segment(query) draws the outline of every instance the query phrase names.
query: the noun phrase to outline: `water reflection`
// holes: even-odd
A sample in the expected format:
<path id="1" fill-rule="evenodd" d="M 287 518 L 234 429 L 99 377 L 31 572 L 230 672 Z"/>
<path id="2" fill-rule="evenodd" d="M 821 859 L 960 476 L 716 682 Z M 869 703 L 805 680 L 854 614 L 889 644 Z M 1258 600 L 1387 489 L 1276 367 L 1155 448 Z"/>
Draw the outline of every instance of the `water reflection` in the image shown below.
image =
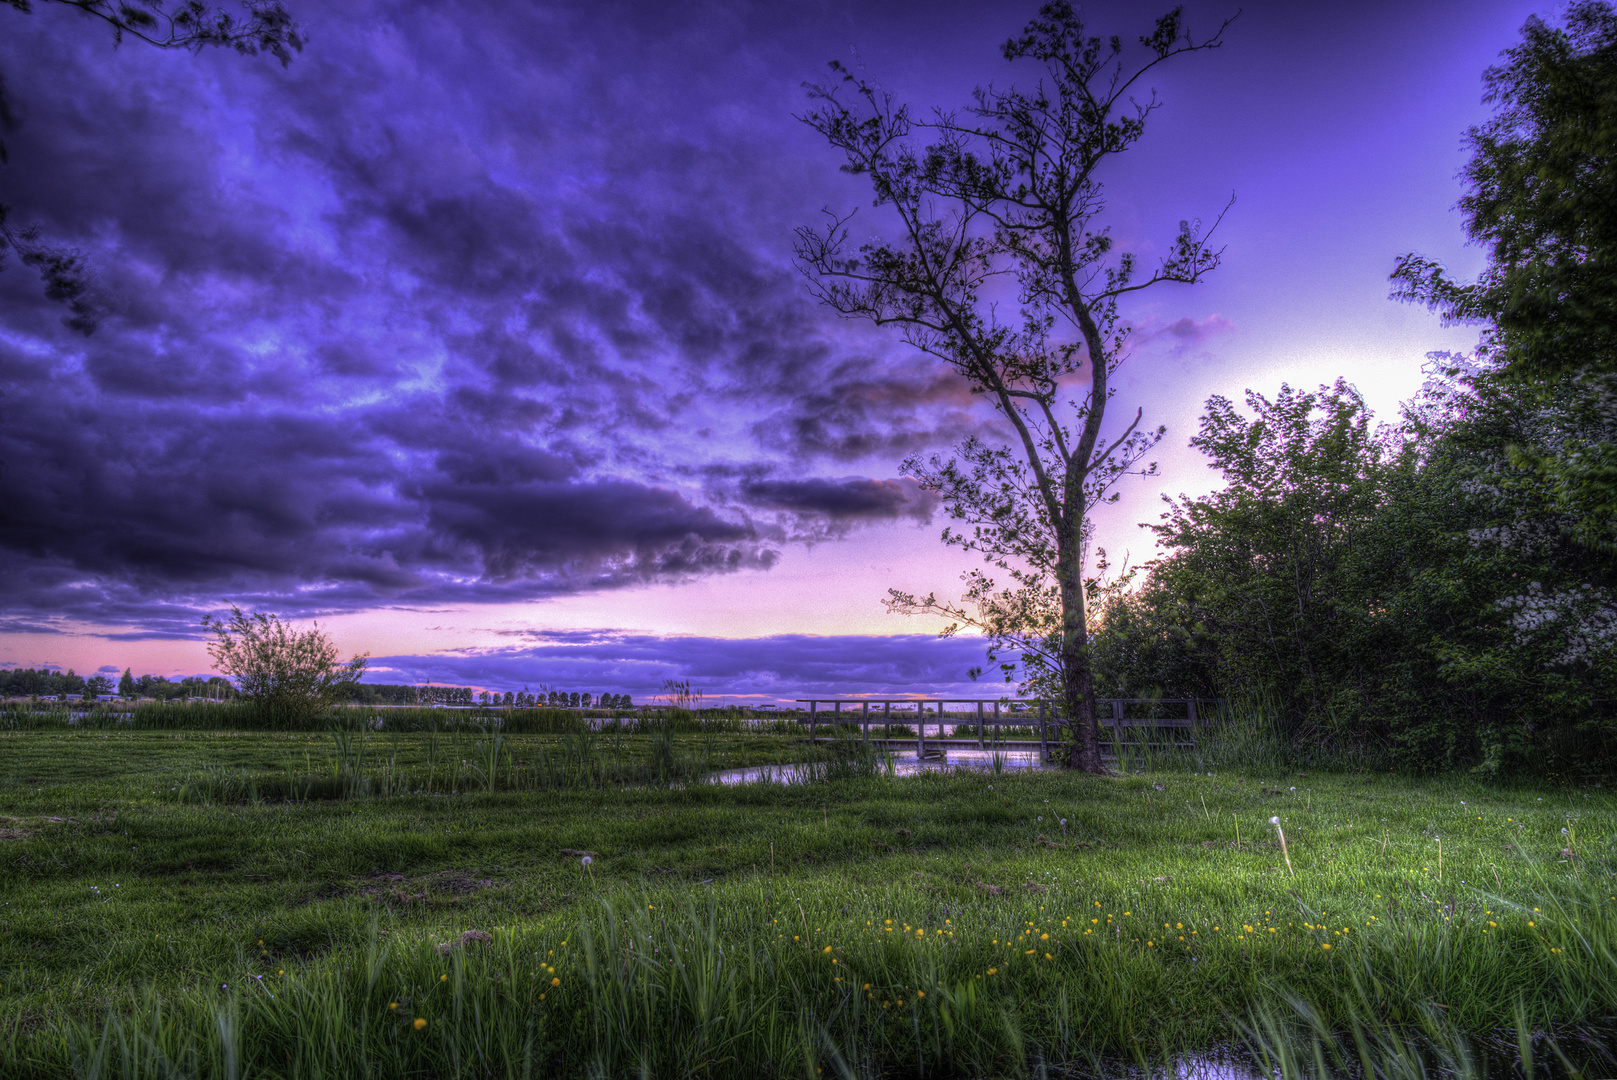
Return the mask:
<path id="1" fill-rule="evenodd" d="M 890 752 L 891 775 L 908 776 L 922 772 L 958 769 L 987 772 L 1044 768 L 1039 750 L 1033 749 L 984 750 L 949 747 L 941 755 L 930 751 L 925 758 L 918 758 L 916 749 L 898 750 Z M 811 778 L 813 766 L 803 763 L 791 763 L 724 770 L 713 775 L 711 782 L 729 785 L 765 782 L 787 784 L 804 782 Z"/>
<path id="2" fill-rule="evenodd" d="M 1189 1055 L 1174 1058 L 1171 1072 L 1161 1068 L 1153 1068 L 1148 1074 L 1143 1071 L 1135 1072 L 1143 1080 L 1147 1076 L 1152 1080 L 1271 1080 L 1252 1063 L 1225 1056 L 1208 1056 Z"/>

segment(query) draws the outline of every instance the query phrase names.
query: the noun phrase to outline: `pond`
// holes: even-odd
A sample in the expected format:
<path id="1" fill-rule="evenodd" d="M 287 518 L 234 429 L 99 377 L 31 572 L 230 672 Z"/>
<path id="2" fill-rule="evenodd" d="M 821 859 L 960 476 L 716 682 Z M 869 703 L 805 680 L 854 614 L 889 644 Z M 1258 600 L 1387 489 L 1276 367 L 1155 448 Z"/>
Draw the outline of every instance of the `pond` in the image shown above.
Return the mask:
<path id="1" fill-rule="evenodd" d="M 930 751 L 926 758 L 918 758 L 915 749 L 893 751 L 890 755 L 893 776 L 908 776 L 927 771 L 965 769 L 987 772 L 1046 768 L 1037 749 L 978 750 L 950 746 L 940 755 Z M 809 777 L 809 766 L 803 762 L 725 770 L 712 775 L 711 782 L 726 785 L 766 782 L 777 783 L 802 783 Z"/>

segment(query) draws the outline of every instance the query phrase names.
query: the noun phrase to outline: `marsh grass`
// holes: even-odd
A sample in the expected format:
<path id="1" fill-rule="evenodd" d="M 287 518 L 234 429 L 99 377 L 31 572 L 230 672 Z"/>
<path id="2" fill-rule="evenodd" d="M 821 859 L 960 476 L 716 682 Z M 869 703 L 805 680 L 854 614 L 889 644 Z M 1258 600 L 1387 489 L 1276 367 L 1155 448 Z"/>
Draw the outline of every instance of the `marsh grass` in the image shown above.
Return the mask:
<path id="1" fill-rule="evenodd" d="M 743 890 L 643 894 L 590 901 L 568 916 L 475 936 L 387 930 L 373 922 L 360 946 L 313 963 L 240 961 L 221 983 L 169 993 L 136 992 L 98 1017 L 65 1017 L 25 1032 L 14 1026 L 0 1048 L 7 1077 L 478 1076 L 920 1075 L 1027 1075 L 1040 1065 L 1151 1065 L 1208 1037 L 1171 1014 L 1225 988 L 1227 977 L 1160 964 L 1152 951 L 1084 934 L 1047 946 L 1040 935 L 1074 921 L 1042 912 L 1003 912 L 966 932 L 951 918 L 886 904 L 843 915 L 822 901 Z M 1433 998 L 1432 980 L 1409 981 L 1409 965 L 1421 959 L 1396 937 L 1359 950 L 1344 962 L 1260 986 L 1235 1029 L 1263 1075 L 1291 1078 L 1483 1076 L 1488 1064 L 1461 1020 Z M 1598 1046 L 1536 1034 L 1524 992 L 1509 1003 L 1515 1054 L 1532 1070 L 1571 1077 L 1610 1062 Z M 1580 965 L 1571 975 L 1609 1008 L 1609 975 Z M 1039 940 L 1031 959 L 1020 946 Z"/>
<path id="2" fill-rule="evenodd" d="M 488 731 L 395 733 L 334 734 L 22 733 L 0 738 L 0 1076 L 97 1076 L 944 1075 L 1024 1075 L 1059 1066 L 1151 1062 L 1244 1040 L 1291 1076 L 1345 1075 L 1363 1067 L 1362 1041 L 1379 1076 L 1441 1067 L 1462 1035 L 1472 1052 L 1513 1034 L 1609 1029 L 1617 1015 L 1616 804 L 1606 791 L 1395 778 L 1160 771 L 1113 780 L 1017 770 L 897 777 L 856 738 L 832 744 L 806 784 L 509 787 L 543 752 L 552 769 L 653 768 L 660 734 L 491 735 Z M 674 756 L 711 763 L 780 752 L 778 740 L 669 733 Z M 329 796 L 268 799 L 255 776 L 321 777 Z M 209 775 L 244 792 L 208 803 L 178 798 L 179 777 Z M 1539 1072 L 1584 1062 L 1569 1040 L 1529 1039 Z M 409 794 L 337 797 L 357 777 L 378 784 L 408 776 Z M 1288 877 L 1269 817 L 1283 819 L 1297 876 Z"/>
<path id="3" fill-rule="evenodd" d="M 456 730 L 469 733 L 498 729 L 507 734 L 567 734 L 587 731 L 644 734 L 667 728 L 678 734 L 800 734 L 804 727 L 795 717 L 760 716 L 735 708 L 699 710 L 583 710 L 541 707 L 456 709 L 348 706 L 313 715 L 301 714 L 295 723 L 282 714 L 268 712 L 249 702 L 33 702 L 12 700 L 0 702 L 0 731 L 142 731 L 323 732 L 334 726 L 412 733 Z"/>

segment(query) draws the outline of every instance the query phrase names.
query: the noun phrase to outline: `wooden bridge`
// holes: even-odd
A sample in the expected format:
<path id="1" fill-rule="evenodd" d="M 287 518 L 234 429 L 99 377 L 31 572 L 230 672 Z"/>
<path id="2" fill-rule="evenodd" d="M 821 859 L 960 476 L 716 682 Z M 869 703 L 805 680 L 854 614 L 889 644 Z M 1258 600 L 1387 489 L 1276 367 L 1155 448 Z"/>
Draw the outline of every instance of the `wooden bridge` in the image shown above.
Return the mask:
<path id="1" fill-rule="evenodd" d="M 944 735 L 945 728 L 974 727 L 976 749 L 1039 747 L 1042 756 L 1048 756 L 1052 728 L 1058 729 L 1066 720 L 1052 716 L 1047 702 L 933 698 L 867 699 L 832 698 L 828 699 L 795 699 L 806 706 L 808 715 L 798 721 L 808 725 L 811 741 L 829 741 L 817 735 L 819 725 L 843 726 L 858 725 L 863 739 L 870 742 L 872 727 L 885 729 L 875 741 L 884 748 L 916 746 L 919 756 L 928 757 L 928 725 L 937 729 L 930 741 L 936 749 L 970 744 L 973 740 Z M 1223 702 L 1183 698 L 1097 698 L 1103 753 L 1115 757 L 1118 743 L 1153 749 L 1194 749 L 1197 726 L 1207 726 L 1208 718 L 1199 713 L 1199 704 L 1219 704 Z M 1038 740 L 999 738 L 1000 727 L 1038 727 Z M 915 735 L 893 737 L 890 729 L 895 723 L 914 727 Z M 1130 706 L 1150 706 L 1151 716 L 1127 716 Z M 1127 729 L 1139 729 L 1146 738 L 1134 743 L 1122 737 Z M 1183 716 L 1154 715 L 1165 707 Z M 967 706 L 966 711 L 949 711 L 950 706 Z M 1110 728 L 1111 740 L 1103 738 Z"/>

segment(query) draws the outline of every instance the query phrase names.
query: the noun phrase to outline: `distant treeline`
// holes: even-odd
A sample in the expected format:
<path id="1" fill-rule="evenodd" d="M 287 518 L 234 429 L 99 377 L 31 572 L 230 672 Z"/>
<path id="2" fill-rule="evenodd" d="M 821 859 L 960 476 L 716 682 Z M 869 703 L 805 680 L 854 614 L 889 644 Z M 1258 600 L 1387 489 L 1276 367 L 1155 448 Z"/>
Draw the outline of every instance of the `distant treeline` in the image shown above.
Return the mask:
<path id="1" fill-rule="evenodd" d="M 17 668 L 0 670 L 0 697 L 82 698 L 115 693 L 128 697 L 148 698 L 163 701 L 193 697 L 234 698 L 235 690 L 228 681 L 220 677 L 193 676 L 174 681 L 158 675 L 145 675 L 135 678 L 127 671 L 117 683 L 105 675 L 79 676 L 71 668 L 64 671 L 46 669 Z"/>
<path id="2" fill-rule="evenodd" d="M 48 669 L 17 668 L 0 670 L 0 698 L 89 699 L 113 693 L 125 698 L 167 701 L 199 697 L 230 700 L 238 696 L 233 684 L 219 676 L 194 676 L 172 681 L 163 676 L 149 674 L 136 677 L 128 670 L 116 682 L 106 675 L 80 676 L 71 669 L 60 671 Z M 630 694 L 554 691 L 479 691 L 471 687 L 367 683 L 354 684 L 346 701 L 356 704 L 405 706 L 432 705 L 532 708 L 540 707 L 626 709 L 635 707 Z"/>
<path id="3" fill-rule="evenodd" d="M 286 714 L 240 699 L 223 703 L 187 702 L 102 702 L 87 705 L 47 701 L 0 703 L 0 731 L 91 730 L 183 730 L 218 731 L 291 730 L 320 732 L 340 728 L 371 728 L 389 732 L 446 731 L 482 732 L 495 727 L 508 734 L 555 734 L 589 732 L 715 731 L 797 733 L 798 722 L 775 713 L 760 714 L 734 707 L 687 712 L 676 710 L 646 710 L 627 713 L 542 706 L 522 709 L 453 711 L 428 707 L 404 707 L 370 712 L 362 705 L 301 716 L 289 722 Z"/>
<path id="4" fill-rule="evenodd" d="M 349 700 L 360 704 L 485 706 L 489 707 L 528 708 L 540 707 L 626 709 L 634 707 L 631 694 L 555 691 L 530 692 L 526 687 L 517 691 L 478 691 L 469 687 L 421 686 L 361 683 L 354 687 Z"/>

